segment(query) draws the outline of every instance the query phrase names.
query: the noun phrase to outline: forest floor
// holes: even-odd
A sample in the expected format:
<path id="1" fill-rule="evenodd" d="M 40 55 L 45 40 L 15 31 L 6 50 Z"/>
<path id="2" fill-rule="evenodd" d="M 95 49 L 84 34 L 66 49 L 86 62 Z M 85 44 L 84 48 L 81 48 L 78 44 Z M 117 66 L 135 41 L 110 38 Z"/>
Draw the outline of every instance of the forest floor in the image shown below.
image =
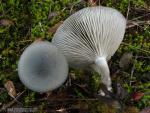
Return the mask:
<path id="1" fill-rule="evenodd" d="M 0 0 L 0 113 L 5 112 L 9 113 L 24 112 L 49 113 L 140 113 L 150 113 L 150 1 L 148 0 L 77 0 L 21 0 Z M 46 40 L 51 41 L 54 33 L 64 20 L 72 14 L 85 7 L 94 6 L 95 5 L 99 5 L 111 7 L 118 9 L 127 19 L 127 26 L 124 39 L 116 53 L 109 62 L 109 66 L 111 74 L 113 89 L 113 98 L 103 97 L 95 95 L 100 87 L 105 88 L 100 83 L 100 76 L 95 72 L 72 69 L 69 70 L 69 77 L 64 85 L 53 91 L 45 93 L 37 93 L 26 88 L 19 79 L 17 67 L 20 56 L 26 47 L 39 38 Z"/>

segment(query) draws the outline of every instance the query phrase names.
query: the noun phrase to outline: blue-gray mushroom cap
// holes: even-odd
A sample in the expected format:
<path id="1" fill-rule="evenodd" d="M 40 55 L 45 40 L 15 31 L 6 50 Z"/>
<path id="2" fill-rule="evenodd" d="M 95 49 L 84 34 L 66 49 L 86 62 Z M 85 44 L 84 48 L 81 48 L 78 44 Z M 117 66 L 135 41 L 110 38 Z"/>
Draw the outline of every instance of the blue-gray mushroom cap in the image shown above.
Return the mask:
<path id="1" fill-rule="evenodd" d="M 21 56 L 19 61 L 18 68 L 19 77 L 23 84 L 28 88 L 34 91 L 39 92 L 45 92 L 56 89 L 64 83 L 68 75 L 68 66 L 67 62 L 65 58 L 61 53 L 55 46 L 50 43 L 46 41 L 42 41 L 31 44 L 29 47 L 27 47 Z"/>

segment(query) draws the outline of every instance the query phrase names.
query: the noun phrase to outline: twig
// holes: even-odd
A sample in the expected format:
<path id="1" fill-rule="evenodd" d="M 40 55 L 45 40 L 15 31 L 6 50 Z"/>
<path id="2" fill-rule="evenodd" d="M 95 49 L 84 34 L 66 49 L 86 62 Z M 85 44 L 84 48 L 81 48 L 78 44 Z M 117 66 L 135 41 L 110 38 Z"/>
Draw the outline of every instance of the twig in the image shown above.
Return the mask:
<path id="1" fill-rule="evenodd" d="M 124 74 L 128 75 L 129 77 L 130 74 L 124 71 L 119 71 L 122 72 Z"/>
<path id="2" fill-rule="evenodd" d="M 126 20 L 128 20 L 128 18 L 130 10 L 130 0 L 128 0 L 128 8 L 126 16 Z"/>
<path id="3" fill-rule="evenodd" d="M 0 110 L 0 112 L 4 111 L 15 103 L 18 98 L 19 100 L 19 97 L 26 91 L 24 90 L 23 92 L 19 93 L 19 95 L 12 101 L 5 105 L 4 104 Z"/>
<path id="4" fill-rule="evenodd" d="M 101 0 L 98 0 L 98 5 L 101 6 Z"/>
<path id="5" fill-rule="evenodd" d="M 55 101 L 56 102 L 61 101 L 65 102 L 66 101 L 96 101 L 100 99 L 96 98 L 56 98 L 52 99 L 42 98 L 44 99 L 33 100 L 29 100 L 32 102 L 39 101 L 43 101 L 54 102 Z"/>
<path id="6" fill-rule="evenodd" d="M 137 17 L 130 20 L 127 21 L 130 21 L 137 20 L 142 18 L 146 16 L 149 16 L 150 14 L 150 13 L 148 13 L 142 16 Z"/>
<path id="7" fill-rule="evenodd" d="M 85 99 L 79 98 L 65 98 L 67 99 L 61 98 L 63 99 L 50 99 L 47 101 L 96 101 L 100 99 L 97 98 L 89 98 Z"/>
<path id="8" fill-rule="evenodd" d="M 43 23 L 39 22 L 39 26 L 40 26 L 42 32 L 44 32 L 44 30 L 42 26 L 42 24 Z"/>
<path id="9" fill-rule="evenodd" d="M 130 85 L 131 87 L 133 76 L 135 68 L 135 65 L 137 61 L 137 56 L 138 58 L 137 54 L 136 54 L 133 65 L 131 72 L 131 78 L 130 76 L 131 82 L 130 80 Z"/>
<path id="10" fill-rule="evenodd" d="M 138 58 L 146 59 L 150 59 L 150 57 L 138 56 Z"/>
<path id="11" fill-rule="evenodd" d="M 29 29 L 25 37 L 22 38 L 25 39 L 30 35 L 31 35 L 31 29 Z M 33 40 L 22 40 L 24 41 L 19 41 L 19 43 L 23 43 L 30 42 Z"/>
<path id="12" fill-rule="evenodd" d="M 126 28 L 128 29 L 136 26 L 141 27 L 140 25 L 142 25 L 146 24 L 150 25 L 150 20 L 144 21 L 130 21 L 130 19 L 127 23 L 127 27 Z M 131 25 L 130 26 L 130 24 L 131 24 Z"/>
<path id="13" fill-rule="evenodd" d="M 70 15 L 72 12 L 74 7 L 82 1 L 80 0 L 74 3 L 73 4 L 70 9 Z"/>
<path id="14" fill-rule="evenodd" d="M 130 24 L 131 23 L 132 25 L 127 25 L 127 30 L 128 28 L 132 28 L 132 27 L 139 26 L 140 27 L 140 25 L 147 23 L 149 26 L 150 20 L 147 20 L 147 21 L 137 21 L 139 19 L 143 18 L 142 18 L 150 15 L 150 13 L 148 13 L 142 16 L 140 16 L 127 21 L 128 24 Z M 128 13 L 129 13 L 129 8 L 128 8 L 127 17 L 128 17 Z M 128 6 L 129 7 L 129 6 Z M 135 21 L 136 20 L 136 21 Z"/>
<path id="15" fill-rule="evenodd" d="M 135 7 L 134 6 L 133 11 L 139 12 L 138 13 L 144 12 L 148 12 L 149 14 L 150 10 L 149 8 L 143 8 Z"/>

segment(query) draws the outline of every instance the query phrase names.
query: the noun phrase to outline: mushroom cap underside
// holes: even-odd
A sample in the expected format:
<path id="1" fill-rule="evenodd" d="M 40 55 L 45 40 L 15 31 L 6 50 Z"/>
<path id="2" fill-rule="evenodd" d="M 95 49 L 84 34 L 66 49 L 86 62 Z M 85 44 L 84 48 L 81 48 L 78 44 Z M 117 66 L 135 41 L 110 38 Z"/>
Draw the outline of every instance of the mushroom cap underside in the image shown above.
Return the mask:
<path id="1" fill-rule="evenodd" d="M 111 8 L 99 6 L 95 7 L 88 7 L 81 10 L 72 15 L 64 21 L 62 25 L 59 27 L 54 36 L 52 40 L 52 43 L 58 47 L 66 57 L 68 61 L 71 66 L 83 66 L 92 65 L 97 57 L 104 57 L 108 60 L 111 58 L 118 48 L 124 36 L 126 25 L 126 20 L 122 14 L 116 10 Z"/>

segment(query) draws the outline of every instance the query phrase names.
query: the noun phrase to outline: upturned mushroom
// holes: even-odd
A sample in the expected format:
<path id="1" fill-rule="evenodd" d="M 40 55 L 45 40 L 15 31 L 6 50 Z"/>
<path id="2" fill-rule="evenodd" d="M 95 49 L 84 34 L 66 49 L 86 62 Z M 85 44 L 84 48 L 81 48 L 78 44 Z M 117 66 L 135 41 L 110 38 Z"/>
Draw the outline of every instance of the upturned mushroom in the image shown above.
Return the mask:
<path id="1" fill-rule="evenodd" d="M 25 86 L 30 89 L 37 92 L 46 92 L 55 89 L 64 83 L 68 75 L 68 65 L 66 59 L 63 54 L 62 55 L 55 46 L 50 43 L 46 41 L 37 41 L 26 48 L 22 55 L 21 55 L 18 66 L 18 71 L 20 79 Z"/>
<path id="2" fill-rule="evenodd" d="M 111 85 L 110 73 L 107 61 L 113 56 L 123 39 L 125 31 L 126 25 L 126 20 L 122 14 L 115 9 L 107 7 L 99 6 L 95 6 L 97 7 L 88 7 L 81 10 L 72 15 L 63 22 L 63 23 L 58 29 L 55 34 L 53 40 L 52 38 L 52 43 L 58 47 L 66 57 L 68 61 L 70 66 L 77 67 L 85 67 L 83 68 L 90 66 L 101 75 L 102 83 L 106 85 L 108 90 L 112 90 Z"/>

